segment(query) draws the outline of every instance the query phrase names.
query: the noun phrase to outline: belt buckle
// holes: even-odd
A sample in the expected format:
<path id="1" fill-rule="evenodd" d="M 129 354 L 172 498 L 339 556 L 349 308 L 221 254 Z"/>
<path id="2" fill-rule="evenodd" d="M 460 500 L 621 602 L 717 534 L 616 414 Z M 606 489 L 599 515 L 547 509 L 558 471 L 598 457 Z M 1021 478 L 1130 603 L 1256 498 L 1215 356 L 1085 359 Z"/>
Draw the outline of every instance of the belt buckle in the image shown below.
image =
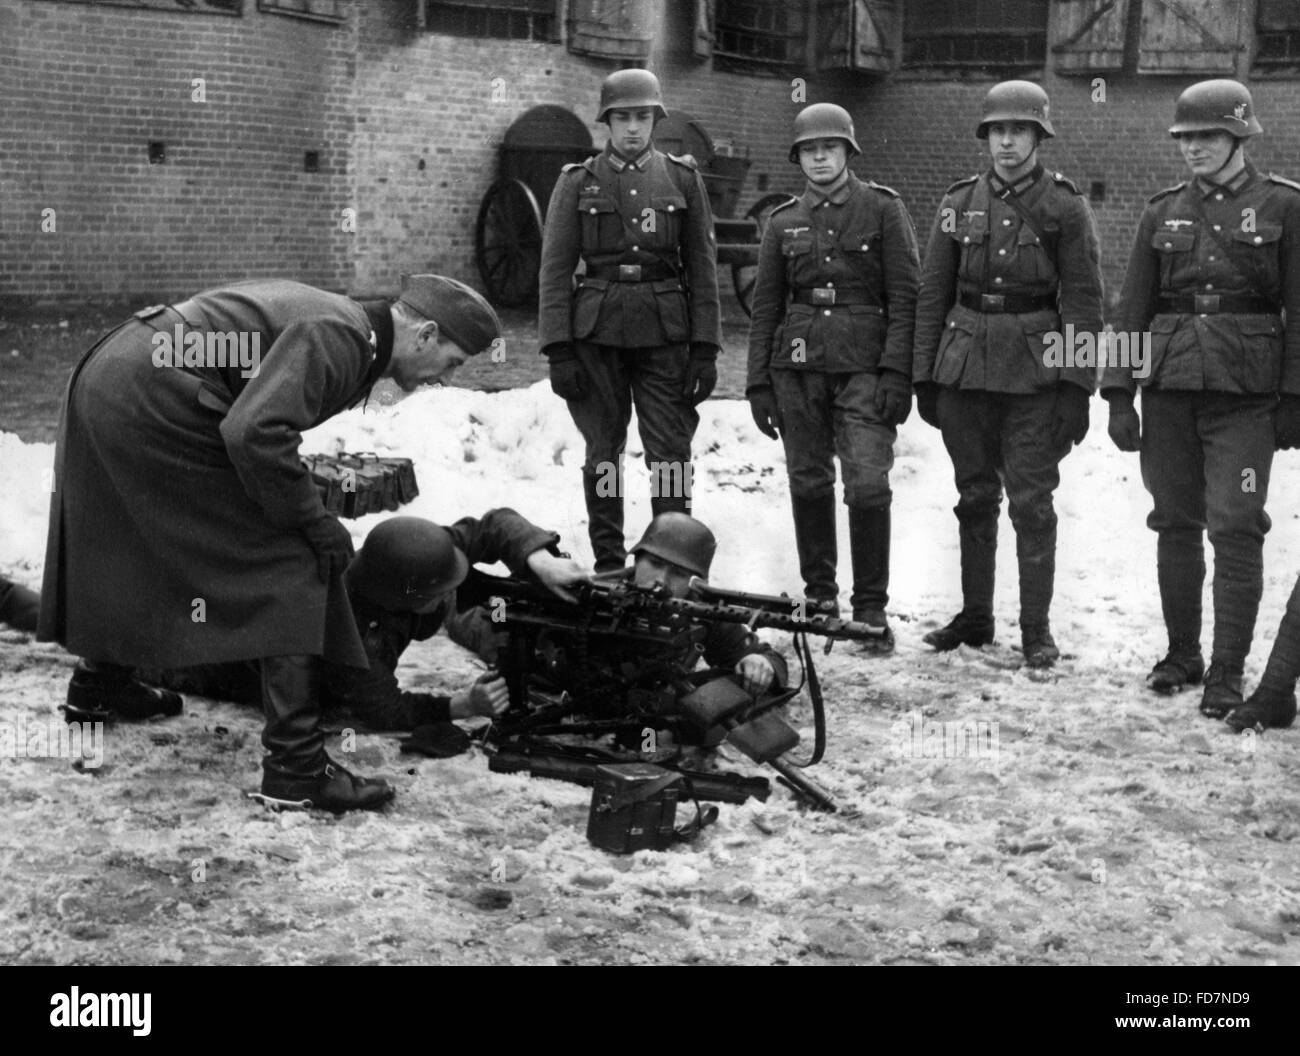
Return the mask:
<path id="1" fill-rule="evenodd" d="M 981 311 L 988 312 L 1001 312 L 1005 310 L 1005 295 L 982 293 L 980 297 Z"/>
<path id="2" fill-rule="evenodd" d="M 812 303 L 815 305 L 834 305 L 836 302 L 836 295 L 837 291 L 833 288 L 812 288 Z"/>
<path id="3" fill-rule="evenodd" d="M 1216 294 L 1194 294 L 1194 311 L 1198 314 L 1207 314 L 1218 313 L 1220 310 L 1220 295 Z"/>
<path id="4" fill-rule="evenodd" d="M 641 265 L 637 264 L 619 264 L 619 281 L 624 282 L 637 282 L 641 281 L 642 271 Z"/>

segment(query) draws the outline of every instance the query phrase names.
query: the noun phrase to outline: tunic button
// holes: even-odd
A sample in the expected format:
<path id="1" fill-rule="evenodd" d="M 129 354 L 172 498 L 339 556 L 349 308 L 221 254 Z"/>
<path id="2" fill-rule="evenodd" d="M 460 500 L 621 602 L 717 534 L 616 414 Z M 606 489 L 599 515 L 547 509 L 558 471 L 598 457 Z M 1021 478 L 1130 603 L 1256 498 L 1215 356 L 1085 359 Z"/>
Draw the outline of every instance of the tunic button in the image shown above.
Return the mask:
<path id="1" fill-rule="evenodd" d="M 1004 219 L 1002 222 L 1003 226 L 1010 226 L 1011 222 L 1009 219 Z"/>
<path id="2" fill-rule="evenodd" d="M 831 288 L 835 287 L 833 282 L 829 282 L 826 284 L 827 288 Z"/>
<path id="3" fill-rule="evenodd" d="M 995 277 L 994 280 L 995 284 L 1001 284 L 1003 281 L 1002 277 L 998 276 L 1000 277 Z"/>
<path id="4" fill-rule="evenodd" d="M 1222 229 L 1221 225 L 1213 225 L 1213 229 L 1217 232 L 1222 230 Z"/>
<path id="5" fill-rule="evenodd" d="M 835 233 L 833 229 L 829 229 L 828 228 L 827 233 L 832 235 Z"/>
<path id="6" fill-rule="evenodd" d="M 950 327 L 948 328 L 955 328 L 955 323 L 953 322 L 949 322 L 948 326 Z"/>
<path id="7" fill-rule="evenodd" d="M 1212 283 L 1208 283 L 1204 285 L 1206 290 L 1210 290 L 1213 288 Z"/>
<path id="8" fill-rule="evenodd" d="M 667 211 L 669 212 L 673 212 L 675 210 L 675 206 L 671 204 L 670 203 L 667 207 Z"/>
<path id="9" fill-rule="evenodd" d="M 1256 244 L 1262 244 L 1262 236 L 1256 235 L 1253 241 Z"/>
<path id="10" fill-rule="evenodd" d="M 590 214 L 595 215 L 597 212 L 597 208 L 593 207 L 589 210 Z"/>
<path id="11" fill-rule="evenodd" d="M 1164 243 L 1164 248 L 1168 249 L 1172 248 L 1172 242 L 1168 241 Z"/>
<path id="12" fill-rule="evenodd" d="M 869 243 L 864 243 L 860 248 L 864 251 L 868 251 L 869 249 Z"/>
<path id="13" fill-rule="evenodd" d="M 635 188 L 631 188 L 629 192 L 631 196 L 636 196 L 638 192 Z"/>
<path id="14" fill-rule="evenodd" d="M 832 257 L 828 255 L 828 256 L 824 257 L 826 262 L 830 262 L 832 259 Z"/>
<path id="15" fill-rule="evenodd" d="M 1218 201 L 1222 201 L 1224 196 L 1220 193 L 1219 193 L 1215 195 L 1215 200 Z"/>
<path id="16" fill-rule="evenodd" d="M 969 236 L 965 236 L 963 240 L 964 243 L 968 243 L 970 242 L 970 238 Z"/>
<path id="17" fill-rule="evenodd" d="M 639 250 L 639 246 L 633 245 L 631 248 L 633 252 L 638 252 Z"/>
<path id="18" fill-rule="evenodd" d="M 1000 255 L 1006 255 L 1006 249 L 1001 249 L 998 251 Z"/>
<path id="19" fill-rule="evenodd" d="M 829 309 L 824 309 L 823 315 L 827 316 L 831 316 L 831 310 Z"/>
<path id="20" fill-rule="evenodd" d="M 1212 255 L 1208 257 L 1208 261 L 1213 263 L 1216 259 L 1216 257 Z"/>

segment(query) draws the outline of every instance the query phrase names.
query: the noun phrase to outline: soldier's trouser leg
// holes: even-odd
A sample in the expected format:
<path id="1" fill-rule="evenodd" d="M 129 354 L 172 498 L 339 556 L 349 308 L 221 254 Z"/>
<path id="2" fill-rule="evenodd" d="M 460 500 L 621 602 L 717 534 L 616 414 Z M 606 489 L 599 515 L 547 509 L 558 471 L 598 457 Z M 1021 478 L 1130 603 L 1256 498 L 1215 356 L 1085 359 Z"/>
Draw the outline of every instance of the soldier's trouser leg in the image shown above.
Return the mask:
<path id="1" fill-rule="evenodd" d="M 853 589 L 850 602 L 856 617 L 868 611 L 885 609 L 888 599 L 892 491 L 888 480 L 893 465 L 896 430 L 878 418 L 874 403 L 878 378 L 876 374 L 863 373 L 832 375 L 832 413 L 835 449 L 840 459 L 844 485 L 844 500 L 849 509 L 850 550 L 853 568 Z"/>
<path id="2" fill-rule="evenodd" d="M 1211 660 L 1239 673 L 1251 646 L 1263 585 L 1263 543 L 1271 523 L 1265 509 L 1274 448 L 1273 415 L 1276 399 L 1209 393 L 1204 397 L 1198 424 L 1203 444 L 1208 536 L 1216 557 L 1213 584 L 1214 630 Z"/>
<path id="3" fill-rule="evenodd" d="M 0 576 L 0 623 L 6 623 L 20 631 L 34 632 L 37 627 L 40 605 L 40 595 L 28 588 Z"/>
<path id="4" fill-rule="evenodd" d="M 1009 515 L 1016 531 L 1020 603 L 1020 628 L 1029 635 L 1049 631 L 1054 582 L 1057 520 L 1052 497 L 1059 483 L 1059 464 L 1072 445 L 1054 446 L 1050 440 L 1057 392 L 1051 390 L 1030 395 L 1010 395 L 1003 397 L 1002 452 L 1002 474 L 1007 494 Z"/>
<path id="5" fill-rule="evenodd" d="M 264 777 L 310 778 L 323 773 L 327 758 L 320 724 L 321 716 L 320 688 L 321 666 L 318 657 L 306 655 L 266 657 L 260 661 L 263 705 L 265 720 L 262 742 L 269 754 L 263 760 Z"/>
<path id="6" fill-rule="evenodd" d="M 651 480 L 651 508 L 654 515 L 665 512 L 691 513 L 692 477 L 691 443 L 699 421 L 696 409 L 683 393 L 689 359 L 688 345 L 674 345 L 628 351 L 631 392 L 637 414 L 639 431 Z"/>
<path id="7" fill-rule="evenodd" d="M 954 510 L 959 522 L 963 613 L 992 621 L 999 507 L 1003 490 L 998 471 L 1001 455 L 1001 409 L 997 395 L 977 390 L 945 389 L 940 391 L 938 411 L 943 439 L 953 464 L 955 482 L 960 499 Z"/>
<path id="8" fill-rule="evenodd" d="M 1300 676 L 1300 579 L 1298 579 L 1291 594 L 1264 672 L 1258 688 L 1263 692 L 1284 697 L 1294 692 L 1297 680 Z"/>
<path id="9" fill-rule="evenodd" d="M 589 521 L 589 534 L 598 573 L 619 569 L 627 563 L 623 525 L 622 458 L 631 411 L 631 392 L 624 350 L 579 341 L 574 348 L 587 376 L 589 391 L 582 401 L 567 401 L 570 413 L 585 442 L 586 452 L 583 473 L 584 494 Z"/>
<path id="10" fill-rule="evenodd" d="M 774 392 L 783 421 L 782 440 L 786 456 L 797 549 L 806 597 L 833 602 L 839 597 L 836 576 L 838 560 L 835 491 L 835 471 L 832 454 L 834 438 L 831 405 L 833 398 L 827 374 L 809 371 L 777 370 L 772 372 Z"/>

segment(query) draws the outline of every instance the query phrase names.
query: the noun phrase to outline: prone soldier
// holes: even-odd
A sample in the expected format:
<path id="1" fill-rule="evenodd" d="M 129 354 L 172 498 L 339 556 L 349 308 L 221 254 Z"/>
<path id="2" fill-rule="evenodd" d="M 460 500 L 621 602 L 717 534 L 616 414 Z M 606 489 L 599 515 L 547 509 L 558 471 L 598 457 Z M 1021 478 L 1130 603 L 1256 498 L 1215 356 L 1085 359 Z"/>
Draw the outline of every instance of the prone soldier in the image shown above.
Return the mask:
<path id="1" fill-rule="evenodd" d="M 1022 649 L 1028 666 L 1050 667 L 1060 655 L 1050 629 L 1049 611 L 1054 585 L 1057 516 L 1052 502 L 1062 458 L 1086 435 L 1095 370 L 1083 365 L 1048 365 L 1046 337 L 1064 332 L 1099 334 L 1102 328 L 1102 284 L 1096 228 L 1090 208 L 1074 184 L 1059 173 L 1045 171 L 1037 156 L 1041 140 L 1055 135 L 1045 91 L 1029 81 L 1007 81 L 989 90 L 975 135 L 987 141 L 993 164 L 989 172 L 958 181 L 945 194 L 930 236 L 917 305 L 914 372 L 919 414 L 940 431 L 953 463 L 958 501 L 963 608 L 948 624 L 923 638 L 939 652 L 994 640 L 993 595 L 999 509 L 1004 485 L 1017 541 Z"/>
<path id="2" fill-rule="evenodd" d="M 892 493 L 888 482 L 897 428 L 911 410 L 912 336 L 919 263 L 915 232 L 908 212 L 894 190 L 859 178 L 848 168 L 849 156 L 861 153 L 849 113 L 825 102 L 806 107 L 796 118 L 789 160 L 800 165 L 808 181 L 804 195 L 773 211 L 760 250 L 749 342 L 747 394 L 757 428 L 773 439 L 782 438 L 786 454 L 797 547 L 806 596 L 822 611 L 838 615 L 837 544 L 834 454 L 841 462 L 853 574 L 852 618 L 885 631 L 865 647 L 884 654 L 895 644 L 887 622 Z"/>
<path id="3" fill-rule="evenodd" d="M 631 69 L 613 73 L 602 84 L 598 120 L 609 125 L 609 140 L 603 152 L 583 163 L 567 166 L 557 182 L 548 208 L 539 278 L 539 345 L 548 358 L 552 390 L 564 399 L 586 445 L 582 481 L 597 572 L 622 568 L 626 562 L 621 468 L 627 430 L 634 403 L 653 486 L 651 503 L 654 513 L 690 510 L 691 442 L 699 421 L 695 407 L 713 391 L 721 339 L 712 215 L 702 179 L 692 158 L 662 154 L 652 144 L 654 123 L 665 116 L 658 79 L 647 70 Z M 572 275 L 581 260 L 586 266 L 575 290 Z"/>
<path id="4" fill-rule="evenodd" d="M 1300 445 L 1300 327 L 1291 322 L 1300 318 L 1300 184 L 1258 171 L 1245 155 L 1246 140 L 1262 131 L 1248 89 L 1234 80 L 1218 79 L 1195 83 L 1178 97 L 1171 130 L 1190 172 L 1190 179 L 1151 197 L 1140 221 L 1122 291 L 1118 329 L 1129 334 L 1150 333 L 1150 362 L 1141 383 L 1141 416 L 1133 405 L 1138 379 L 1115 363 L 1108 365 L 1101 386 L 1110 406 L 1109 434 L 1121 451 L 1140 451 L 1142 478 L 1154 502 L 1146 524 L 1157 533 L 1157 576 L 1169 650 L 1147 677 L 1149 687 L 1164 694 L 1204 681 L 1200 712 L 1220 719 L 1242 704 L 1242 668 L 1250 647 L 1263 585 L 1262 541 L 1271 524 L 1265 508 L 1274 448 Z M 1202 589 L 1206 570 L 1203 539 L 1206 528 L 1215 553 L 1213 642 L 1208 672 L 1201 655 Z M 1285 678 L 1269 680 L 1271 689 L 1281 689 Z M 1279 716 L 1270 703 L 1260 714 Z"/>

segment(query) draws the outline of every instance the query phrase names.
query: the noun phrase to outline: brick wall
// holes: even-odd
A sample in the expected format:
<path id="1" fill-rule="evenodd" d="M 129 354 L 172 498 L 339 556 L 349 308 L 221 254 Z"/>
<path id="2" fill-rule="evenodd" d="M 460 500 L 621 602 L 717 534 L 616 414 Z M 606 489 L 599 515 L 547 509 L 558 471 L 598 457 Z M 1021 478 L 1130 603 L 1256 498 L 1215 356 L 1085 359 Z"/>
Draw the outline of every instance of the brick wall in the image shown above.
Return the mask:
<path id="1" fill-rule="evenodd" d="M 0 61 L 4 102 L 0 125 L 0 299 L 36 301 L 174 295 L 245 276 L 286 275 L 338 289 L 350 282 L 347 236 L 340 229 L 337 212 L 348 200 L 348 153 L 353 124 L 351 101 L 351 30 L 262 14 L 250 1 L 242 18 L 179 14 L 26 0 L 0 0 Z M 149 164 L 148 141 L 165 142 L 166 163 Z M 320 172 L 303 172 L 304 151 L 319 150 Z M 192 78 L 205 79 L 206 103 L 192 101 Z M 54 209 L 55 232 L 40 231 L 45 209 Z"/>

